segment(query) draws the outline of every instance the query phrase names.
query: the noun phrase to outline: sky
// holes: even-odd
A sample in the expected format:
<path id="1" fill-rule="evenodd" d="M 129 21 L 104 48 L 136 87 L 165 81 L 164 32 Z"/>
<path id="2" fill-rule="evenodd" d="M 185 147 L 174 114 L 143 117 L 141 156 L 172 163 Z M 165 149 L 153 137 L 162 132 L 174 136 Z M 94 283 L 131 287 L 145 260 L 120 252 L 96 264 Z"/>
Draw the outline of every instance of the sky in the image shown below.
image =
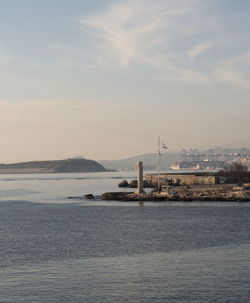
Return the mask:
<path id="1" fill-rule="evenodd" d="M 77 156 L 98 160 L 123 158 L 157 151 L 157 137 L 161 136 L 169 151 L 194 148 L 203 149 L 218 147 L 249 147 L 250 105 L 250 0 L 71 0 L 0 0 L 0 134 L 1 142 L 0 163 L 5 163 L 34 160 L 62 159 Z"/>

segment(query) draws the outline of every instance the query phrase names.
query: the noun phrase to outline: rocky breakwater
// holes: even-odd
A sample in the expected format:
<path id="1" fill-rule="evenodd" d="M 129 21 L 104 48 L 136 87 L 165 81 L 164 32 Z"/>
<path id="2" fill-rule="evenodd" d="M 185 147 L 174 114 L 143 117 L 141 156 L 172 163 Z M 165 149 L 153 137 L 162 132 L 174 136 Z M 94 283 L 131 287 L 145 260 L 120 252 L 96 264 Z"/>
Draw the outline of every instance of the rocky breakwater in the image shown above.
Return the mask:
<path id="1" fill-rule="evenodd" d="M 242 189 L 237 188 L 236 190 L 232 188 L 230 189 L 224 190 L 214 188 L 208 190 L 204 189 L 199 191 L 197 188 L 182 188 L 177 189 L 172 187 L 167 191 L 161 192 L 153 191 L 149 193 L 144 193 L 140 194 L 131 192 L 107 192 L 102 195 L 102 200 L 128 201 L 183 201 L 214 201 L 237 202 L 250 202 L 250 192 Z"/>
<path id="2" fill-rule="evenodd" d="M 199 192 L 194 192 L 190 191 L 190 192 L 183 193 L 179 192 L 173 193 L 161 193 L 161 195 L 166 198 L 164 199 L 167 201 L 215 201 L 236 202 L 246 202 L 250 201 L 250 196 L 246 193 L 244 191 L 236 192 L 232 191 L 226 192 L 209 191 Z"/>
<path id="3" fill-rule="evenodd" d="M 145 194 L 147 193 L 139 194 L 131 192 L 107 192 L 102 195 L 102 200 L 106 200 L 125 201 L 164 201 L 166 200 L 165 197 L 160 194 L 152 193 Z"/>
<path id="4" fill-rule="evenodd" d="M 129 182 L 126 180 L 121 181 L 118 185 L 118 187 L 129 188 L 137 188 L 138 186 L 138 181 L 135 179 Z M 155 184 L 152 183 L 145 180 L 143 180 L 143 188 L 155 188 Z"/>

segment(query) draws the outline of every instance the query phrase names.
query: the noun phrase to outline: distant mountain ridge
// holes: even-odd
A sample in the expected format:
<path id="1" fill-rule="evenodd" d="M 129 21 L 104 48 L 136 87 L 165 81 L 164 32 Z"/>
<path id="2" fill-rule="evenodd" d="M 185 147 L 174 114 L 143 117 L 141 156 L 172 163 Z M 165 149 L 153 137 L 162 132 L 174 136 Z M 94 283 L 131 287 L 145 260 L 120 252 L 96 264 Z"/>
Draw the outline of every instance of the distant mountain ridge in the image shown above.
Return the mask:
<path id="1" fill-rule="evenodd" d="M 103 166 L 103 165 L 94 160 L 90 160 L 82 158 L 71 158 L 69 159 L 60 160 L 38 161 L 34 161 L 17 163 L 5 164 L 0 164 L 0 173 L 57 173 L 78 172 L 103 172 L 107 171 Z"/>
<path id="2" fill-rule="evenodd" d="M 131 170 L 135 169 L 137 161 L 143 161 L 145 170 L 156 170 L 158 162 L 158 153 L 149 153 L 147 154 L 143 154 L 123 159 L 115 160 L 101 160 L 99 161 L 102 165 L 108 169 L 115 170 Z M 167 169 L 174 163 L 181 160 L 181 151 L 177 152 L 163 152 L 161 155 L 161 169 Z M 217 147 L 212 149 L 214 153 L 222 154 L 225 150 L 229 150 L 231 152 L 235 153 L 239 153 L 243 149 L 235 148 L 227 148 Z M 208 154 L 212 150 L 202 150 L 203 153 Z M 250 149 L 245 149 L 246 153 L 250 154 Z"/>
<path id="3" fill-rule="evenodd" d="M 156 170 L 158 161 L 158 154 L 156 153 L 149 153 L 147 154 L 137 155 L 137 156 L 124 159 L 116 160 L 101 160 L 99 161 L 102 165 L 108 169 L 115 170 L 134 170 L 138 161 L 143 161 L 145 171 L 146 170 Z M 162 153 L 161 158 L 161 165 L 162 169 L 166 169 L 173 163 L 179 160 L 180 156 L 180 153 Z"/>

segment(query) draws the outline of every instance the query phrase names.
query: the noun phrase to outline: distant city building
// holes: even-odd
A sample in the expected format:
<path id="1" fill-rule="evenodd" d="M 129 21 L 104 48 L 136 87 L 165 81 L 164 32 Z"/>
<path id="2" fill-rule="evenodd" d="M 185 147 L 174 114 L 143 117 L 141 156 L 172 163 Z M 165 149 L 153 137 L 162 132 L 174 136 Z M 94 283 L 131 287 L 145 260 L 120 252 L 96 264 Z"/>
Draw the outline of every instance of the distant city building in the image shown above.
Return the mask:
<path id="1" fill-rule="evenodd" d="M 181 153 L 181 161 L 174 163 L 170 168 L 174 170 L 187 170 L 191 169 L 198 170 L 217 170 L 224 169 L 232 164 L 232 163 L 237 162 L 241 163 L 250 169 L 250 155 L 244 147 L 240 152 L 236 153 L 226 150 L 221 154 L 214 152 L 211 148 L 207 154 L 198 151 L 197 149 L 192 149 L 187 152 L 184 148 Z"/>

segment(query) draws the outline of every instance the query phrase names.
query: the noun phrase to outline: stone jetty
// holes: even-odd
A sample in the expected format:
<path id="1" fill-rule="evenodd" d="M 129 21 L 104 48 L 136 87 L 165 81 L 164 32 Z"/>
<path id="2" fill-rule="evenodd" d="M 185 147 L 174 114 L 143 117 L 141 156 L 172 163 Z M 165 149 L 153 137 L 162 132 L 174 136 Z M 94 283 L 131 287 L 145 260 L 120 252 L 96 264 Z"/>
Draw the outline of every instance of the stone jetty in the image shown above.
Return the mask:
<path id="1" fill-rule="evenodd" d="M 216 175 L 214 176 L 210 173 L 188 173 L 182 175 L 178 174 L 163 174 L 159 175 L 155 174 L 146 174 L 146 180 L 143 180 L 143 163 L 139 160 L 137 167 L 138 175 L 138 179 L 131 182 L 130 183 L 124 180 L 119 184 L 119 187 L 124 187 L 137 188 L 136 192 L 107 192 L 102 195 L 102 200 L 127 201 L 204 201 L 219 201 L 246 202 L 250 201 L 250 186 L 236 186 L 236 184 L 221 184 L 217 182 L 221 179 Z M 157 176 L 162 180 L 155 189 L 148 193 L 144 192 L 143 188 L 156 187 Z"/>
<path id="2" fill-rule="evenodd" d="M 200 191 L 193 191 L 191 188 L 189 191 L 181 192 L 158 192 L 144 193 L 120 192 L 107 192 L 102 195 L 102 200 L 128 201 L 156 201 L 154 202 L 163 201 L 217 201 L 240 202 L 250 202 L 250 193 L 244 190 L 236 191 L 231 190 L 223 192 L 214 188 L 213 191 L 208 190 L 208 191 L 204 190 Z"/>
<path id="3" fill-rule="evenodd" d="M 147 179 L 143 180 L 143 163 L 140 161 L 137 166 L 137 170 L 138 174 L 137 179 L 129 182 L 125 180 L 119 183 L 119 187 L 128 188 L 134 188 L 135 192 L 129 191 L 107 192 L 100 196 L 95 196 L 92 194 L 86 194 L 85 196 L 77 197 L 68 197 L 68 199 L 83 199 L 111 201 L 137 201 L 143 203 L 143 201 L 151 201 L 155 202 L 164 201 L 214 201 L 237 202 L 250 202 L 250 183 L 248 183 L 250 179 L 250 172 L 245 172 L 241 173 L 237 172 L 226 173 L 214 176 L 209 173 L 192 173 L 184 173 L 183 175 L 177 174 L 158 174 L 158 178 L 162 180 L 156 184 L 156 174 L 146 174 Z M 220 183 L 220 181 L 233 180 L 235 183 Z M 155 188 L 149 192 L 149 188 Z M 147 188 L 147 193 L 143 190 Z"/>

